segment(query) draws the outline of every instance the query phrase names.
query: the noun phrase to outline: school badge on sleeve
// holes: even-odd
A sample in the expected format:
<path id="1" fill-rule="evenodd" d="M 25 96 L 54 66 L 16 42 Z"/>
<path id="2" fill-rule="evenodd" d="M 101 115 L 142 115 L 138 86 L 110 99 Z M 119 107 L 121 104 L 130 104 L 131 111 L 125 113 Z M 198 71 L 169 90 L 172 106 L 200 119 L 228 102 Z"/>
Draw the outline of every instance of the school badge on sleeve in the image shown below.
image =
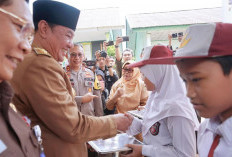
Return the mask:
<path id="1" fill-rule="evenodd" d="M 154 136 L 158 135 L 159 131 L 160 124 L 161 123 L 157 122 L 151 126 L 149 130 L 150 130 L 150 133 Z"/>

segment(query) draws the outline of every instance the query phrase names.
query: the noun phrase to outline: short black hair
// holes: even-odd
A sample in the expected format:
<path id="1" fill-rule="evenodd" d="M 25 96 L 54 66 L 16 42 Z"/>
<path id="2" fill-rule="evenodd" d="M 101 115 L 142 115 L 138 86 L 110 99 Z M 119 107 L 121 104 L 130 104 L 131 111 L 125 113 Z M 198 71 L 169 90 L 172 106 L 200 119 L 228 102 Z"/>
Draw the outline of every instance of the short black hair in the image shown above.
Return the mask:
<path id="1" fill-rule="evenodd" d="M 232 69 L 232 56 L 223 56 L 219 57 L 216 57 L 209 60 L 212 60 L 218 63 L 219 63 L 223 71 L 224 75 L 227 75 L 225 76 L 229 75 Z"/>
<path id="2" fill-rule="evenodd" d="M 11 5 L 13 1 L 11 0 L 0 0 L 0 6 L 7 6 Z M 28 3 L 29 3 L 29 0 L 24 0 Z"/>

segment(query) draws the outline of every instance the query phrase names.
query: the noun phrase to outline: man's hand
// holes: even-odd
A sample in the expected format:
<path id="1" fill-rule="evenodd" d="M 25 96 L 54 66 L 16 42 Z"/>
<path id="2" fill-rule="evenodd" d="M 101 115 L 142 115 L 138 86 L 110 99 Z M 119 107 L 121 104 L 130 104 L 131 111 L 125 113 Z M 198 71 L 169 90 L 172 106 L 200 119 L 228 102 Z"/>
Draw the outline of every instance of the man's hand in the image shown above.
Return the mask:
<path id="1" fill-rule="evenodd" d="M 107 41 L 104 41 L 103 44 L 103 49 L 106 53 L 107 51 Z"/>
<path id="2" fill-rule="evenodd" d="M 123 38 L 119 37 L 118 36 L 115 42 L 115 45 L 118 46 L 119 46 L 119 44 L 123 42 Z"/>
<path id="3" fill-rule="evenodd" d="M 135 116 L 130 115 L 132 114 L 125 113 L 124 114 L 129 120 L 133 121 L 134 117 Z"/>
<path id="4" fill-rule="evenodd" d="M 93 99 L 99 97 L 95 95 L 90 94 L 92 93 L 89 93 L 85 94 L 82 98 L 82 103 L 87 103 L 92 101 Z"/>
<path id="5" fill-rule="evenodd" d="M 100 57 L 100 50 L 98 50 L 95 52 L 95 56 L 98 61 Z"/>
<path id="6" fill-rule="evenodd" d="M 120 49 L 119 48 L 119 44 L 124 40 L 122 38 L 118 37 L 117 38 L 115 42 L 115 56 L 117 61 L 121 61 L 122 56 L 121 55 Z"/>
<path id="7" fill-rule="evenodd" d="M 128 131 L 128 129 L 131 124 L 133 119 L 128 116 L 127 116 L 123 114 L 116 114 L 114 115 L 113 115 L 117 126 L 117 130 L 125 132 L 127 129 Z"/>
<path id="8" fill-rule="evenodd" d="M 170 34 L 168 34 L 168 37 L 169 41 L 172 40 L 172 35 Z"/>
<path id="9" fill-rule="evenodd" d="M 133 144 L 129 144 L 125 146 L 132 148 L 132 153 L 130 153 L 126 155 L 121 154 L 120 157 L 142 157 L 142 145 Z"/>

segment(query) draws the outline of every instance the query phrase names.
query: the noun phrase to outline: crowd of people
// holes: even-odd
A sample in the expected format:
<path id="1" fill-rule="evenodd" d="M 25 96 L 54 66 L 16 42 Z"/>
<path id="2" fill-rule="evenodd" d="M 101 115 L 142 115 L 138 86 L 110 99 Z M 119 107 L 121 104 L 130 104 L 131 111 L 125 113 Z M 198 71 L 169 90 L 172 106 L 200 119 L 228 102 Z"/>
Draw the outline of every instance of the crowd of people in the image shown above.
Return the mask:
<path id="1" fill-rule="evenodd" d="M 33 17 L 29 11 L 28 0 L 0 0 L 0 33 L 1 37 L 0 42 L 0 123 L 0 156 L 21 157 L 78 157 L 97 156 L 86 142 L 101 138 L 105 139 L 114 136 L 120 132 L 125 132 L 129 135 L 137 136 L 144 144 L 127 144 L 133 151 L 120 155 L 127 157 L 140 157 L 144 156 L 159 157 L 195 157 L 198 153 L 199 157 L 232 157 L 232 100 L 231 96 L 232 90 L 232 24 L 222 23 L 203 24 L 190 26 L 185 33 L 177 33 L 180 40 L 180 45 L 173 54 L 170 41 L 169 46 L 159 45 L 149 46 L 144 48 L 139 62 L 133 61 L 133 51 L 127 48 L 121 52 L 120 46 L 123 41 L 123 37 L 118 37 L 115 42 L 115 59 L 108 56 L 106 42 L 103 43 L 105 49 L 96 52 L 96 65 L 90 68 L 84 61 L 84 49 L 80 43 L 73 43 L 73 39 L 80 12 L 77 8 L 60 2 L 47 0 L 38 0 L 33 3 Z M 131 110 L 144 110 L 144 115 L 142 120 L 127 113 Z M 69 65 L 64 70 L 59 63 L 63 61 L 67 53 Z M 197 114 L 207 119 L 199 125 Z"/>

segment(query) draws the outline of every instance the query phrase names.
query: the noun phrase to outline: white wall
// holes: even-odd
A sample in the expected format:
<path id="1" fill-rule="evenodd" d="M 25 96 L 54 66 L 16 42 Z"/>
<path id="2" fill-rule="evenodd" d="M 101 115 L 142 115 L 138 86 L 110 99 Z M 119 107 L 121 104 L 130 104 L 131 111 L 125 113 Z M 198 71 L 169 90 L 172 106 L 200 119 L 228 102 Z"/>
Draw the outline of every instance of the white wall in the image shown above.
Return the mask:
<path id="1" fill-rule="evenodd" d="M 223 12 L 223 22 L 230 23 L 232 23 L 232 0 L 222 0 Z"/>

